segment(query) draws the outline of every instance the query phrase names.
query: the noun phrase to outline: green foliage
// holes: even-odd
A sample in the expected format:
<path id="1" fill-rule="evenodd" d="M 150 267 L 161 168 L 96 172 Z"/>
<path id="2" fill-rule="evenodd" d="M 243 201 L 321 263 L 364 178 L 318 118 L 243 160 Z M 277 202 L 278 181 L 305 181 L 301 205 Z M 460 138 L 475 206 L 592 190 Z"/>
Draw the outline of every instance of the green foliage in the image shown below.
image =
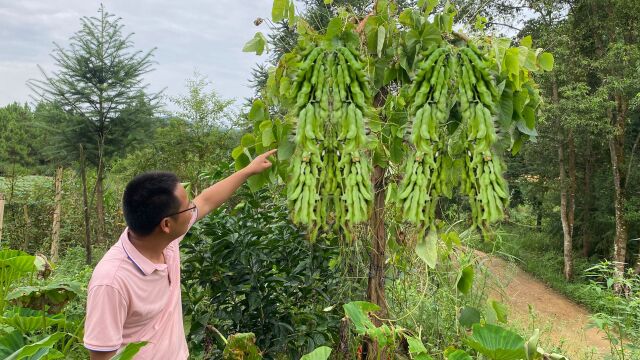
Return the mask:
<path id="1" fill-rule="evenodd" d="M 482 325 L 476 323 L 473 327 L 473 334 L 466 340 L 466 344 L 490 359 L 499 360 L 517 360 L 525 358 L 524 339 L 515 333 L 495 325 L 488 324 Z"/>
<path id="2" fill-rule="evenodd" d="M 231 335 L 228 339 L 222 355 L 223 360 L 257 360 L 262 359 L 259 349 L 255 346 L 256 338 L 253 333 L 240 333 Z"/>
<path id="3" fill-rule="evenodd" d="M 629 270 L 626 276 L 616 271 L 614 264 L 606 260 L 586 270 L 586 275 L 589 279 L 589 287 L 597 296 L 593 299 L 598 307 L 604 310 L 591 316 L 591 327 L 600 329 L 606 336 L 610 344 L 610 354 L 612 359 L 634 358 L 640 355 L 640 349 L 637 344 L 640 344 L 640 277 Z"/>
<path id="4" fill-rule="evenodd" d="M 323 310 L 340 301 L 346 286 L 337 272 L 328 265 L 338 254 L 339 248 L 326 239 L 310 245 L 297 228 L 290 223 L 287 210 L 282 201 L 263 191 L 254 194 L 241 190 L 241 200 L 231 209 L 220 209 L 196 225 L 181 245 L 184 254 L 182 276 L 185 290 L 183 297 L 190 347 L 195 356 L 212 356 L 219 353 L 210 326 L 225 334 L 251 330 L 257 334 L 256 343 L 269 359 L 281 354 L 293 358 L 309 352 L 319 345 L 332 344 L 339 324 L 336 312 Z"/>
<path id="5" fill-rule="evenodd" d="M 142 341 L 138 342 L 133 342 L 128 344 L 115 356 L 110 360 L 129 360 L 133 359 L 135 355 L 139 352 L 141 348 L 149 343 L 146 341 Z"/>
<path id="6" fill-rule="evenodd" d="M 123 34 L 123 26 L 120 19 L 109 13 L 101 6 L 96 17 L 84 17 L 80 19 L 81 29 L 74 34 L 67 49 L 57 44 L 52 56 L 59 70 L 50 75 L 43 74 L 44 80 L 32 80 L 29 85 L 43 101 L 47 110 L 43 115 L 57 141 L 52 144 L 60 160 L 78 159 L 78 144 L 84 144 L 88 154 L 87 159 L 95 165 L 117 154 L 123 154 L 124 149 L 146 137 L 145 131 L 153 115 L 157 95 L 145 95 L 147 85 L 142 78 L 145 74 L 151 71 L 153 50 L 145 53 L 133 50 L 132 36 Z"/>
<path id="7" fill-rule="evenodd" d="M 46 159 L 41 149 L 45 142 L 46 135 L 44 130 L 38 126 L 33 110 L 28 106 L 15 103 L 0 108 L 0 176 L 7 176 L 13 174 L 20 174 L 29 170 L 46 168 Z"/>

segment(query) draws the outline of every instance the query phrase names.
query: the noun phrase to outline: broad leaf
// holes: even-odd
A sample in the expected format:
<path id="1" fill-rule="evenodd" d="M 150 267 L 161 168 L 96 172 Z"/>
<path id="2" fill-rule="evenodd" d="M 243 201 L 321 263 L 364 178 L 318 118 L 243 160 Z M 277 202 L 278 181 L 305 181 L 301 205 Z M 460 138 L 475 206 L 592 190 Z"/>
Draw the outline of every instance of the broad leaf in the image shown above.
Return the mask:
<path id="1" fill-rule="evenodd" d="M 419 237 L 415 249 L 416 254 L 431 268 L 435 268 L 437 261 L 437 243 L 438 237 L 436 229 L 432 225 L 432 228 L 427 232 L 426 237 L 423 232 Z"/>
<path id="2" fill-rule="evenodd" d="M 375 327 L 369 318 L 367 313 L 380 310 L 380 307 L 377 305 L 372 303 L 361 301 L 355 301 L 342 305 L 346 315 L 354 324 L 358 333 L 363 334 L 367 331 L 367 329 Z"/>
<path id="3" fill-rule="evenodd" d="M 466 295 L 469 293 L 472 287 L 474 278 L 474 269 L 472 265 L 469 265 L 463 268 L 459 276 L 457 284 L 457 289 L 461 292 Z"/>
<path id="4" fill-rule="evenodd" d="M 30 357 L 30 359 L 39 359 L 46 355 L 51 349 L 61 338 L 65 336 L 65 333 L 57 332 L 35 343 L 23 346 L 23 347 L 7 357 L 5 360 L 15 360 L 22 359 L 26 357 Z"/>
<path id="5" fill-rule="evenodd" d="M 279 22 L 285 19 L 286 16 L 288 11 L 289 0 L 273 0 L 272 13 L 272 21 L 275 23 Z"/>
<path id="6" fill-rule="evenodd" d="M 378 28 L 377 33 L 377 53 L 378 57 L 382 57 L 382 52 L 384 45 L 386 30 L 384 26 L 380 25 Z"/>
<path id="7" fill-rule="evenodd" d="M 247 42 L 244 46 L 242 50 L 244 52 L 254 52 L 258 55 L 262 55 L 266 47 L 267 41 L 266 37 L 260 32 L 257 32 L 252 39 Z"/>
<path id="8" fill-rule="evenodd" d="M 539 56 L 538 60 L 541 68 L 546 71 L 549 71 L 553 70 L 554 62 L 554 58 L 552 54 L 548 52 L 544 52 Z"/>
<path id="9" fill-rule="evenodd" d="M 127 344 L 122 351 L 112 358 L 111 360 L 129 360 L 133 359 L 135 355 L 139 352 L 141 348 L 149 343 L 146 341 L 136 342 Z"/>
<path id="10" fill-rule="evenodd" d="M 483 326 L 476 323 L 473 327 L 473 334 L 465 341 L 467 345 L 489 358 L 493 360 L 519 360 L 525 358 L 524 343 L 524 339 L 515 333 L 495 325 L 487 324 Z"/>
<path id="11" fill-rule="evenodd" d="M 324 360 L 328 359 L 332 351 L 332 349 L 326 346 L 322 346 L 322 347 L 317 348 L 310 353 L 302 356 L 299 360 Z"/>
<path id="12" fill-rule="evenodd" d="M 455 350 L 447 355 L 447 360 L 473 360 L 472 357 L 463 350 Z"/>
<path id="13" fill-rule="evenodd" d="M 470 329 L 473 325 L 479 323 L 481 319 L 481 315 L 479 311 L 475 308 L 467 306 L 461 310 L 459 319 L 459 323 L 466 328 Z"/>

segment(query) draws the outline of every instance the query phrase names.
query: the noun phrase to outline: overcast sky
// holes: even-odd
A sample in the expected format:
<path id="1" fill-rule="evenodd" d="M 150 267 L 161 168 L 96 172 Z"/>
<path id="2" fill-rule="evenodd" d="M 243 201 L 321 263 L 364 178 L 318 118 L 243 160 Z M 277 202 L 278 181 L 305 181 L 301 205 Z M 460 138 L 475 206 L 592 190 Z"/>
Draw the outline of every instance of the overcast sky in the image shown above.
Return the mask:
<path id="1" fill-rule="evenodd" d="M 146 76 L 150 89 L 156 91 L 164 88 L 167 95 L 184 94 L 185 79 L 193 77 L 194 69 L 208 78 L 222 97 L 238 99 L 238 103 L 253 93 L 248 84 L 251 68 L 258 62 L 264 62 L 267 58 L 240 51 L 245 42 L 252 38 L 256 31 L 268 32 L 266 24 L 257 27 L 252 23 L 257 17 L 270 18 L 272 0 L 103 0 L 106 10 L 122 18 L 125 34 L 133 32 L 133 39 L 135 49 L 145 51 L 155 47 L 155 70 Z M 29 101 L 32 94 L 26 83 L 31 78 L 42 78 L 37 65 L 41 65 L 48 74 L 55 69 L 50 55 L 54 47 L 53 41 L 67 49 L 70 36 L 80 29 L 80 17 L 96 15 L 101 1 L 91 0 L 0 0 L 0 107 L 15 101 L 22 102 Z"/>

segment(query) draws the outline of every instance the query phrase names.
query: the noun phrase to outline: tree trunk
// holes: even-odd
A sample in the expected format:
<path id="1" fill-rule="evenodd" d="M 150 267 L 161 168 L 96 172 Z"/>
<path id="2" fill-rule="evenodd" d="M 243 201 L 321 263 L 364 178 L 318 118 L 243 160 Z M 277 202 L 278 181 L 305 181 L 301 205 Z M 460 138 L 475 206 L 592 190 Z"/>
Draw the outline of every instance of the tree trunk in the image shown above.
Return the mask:
<path id="1" fill-rule="evenodd" d="M 4 194 L 2 193 L 0 193 L 0 247 L 2 243 L 2 240 L 3 224 L 4 218 L 4 213 L 5 201 Z"/>
<path id="2" fill-rule="evenodd" d="M 82 145 L 78 145 L 80 146 L 80 168 L 81 178 L 83 190 L 83 204 L 85 227 L 85 239 L 86 261 L 87 265 L 91 265 L 92 260 L 91 245 L 90 217 L 88 196 L 86 174 L 86 169 L 84 149 Z"/>
<path id="3" fill-rule="evenodd" d="M 559 166 L 560 184 L 560 212 L 563 231 L 564 273 L 565 279 L 569 280 L 572 276 L 572 247 L 571 226 L 569 216 L 569 205 L 567 180 L 565 171 L 564 146 L 563 139 L 560 139 L 558 147 Z"/>
<path id="4" fill-rule="evenodd" d="M 106 242 L 104 241 L 105 223 L 104 198 L 104 169 L 103 160 L 100 155 L 98 166 L 96 181 L 96 214 L 97 218 L 96 235 L 96 243 L 102 245 Z"/>
<path id="5" fill-rule="evenodd" d="M 336 358 L 339 360 L 351 360 L 350 350 L 349 343 L 350 333 L 349 318 L 345 317 L 341 319 L 339 331 L 339 344 L 337 350 Z"/>
<path id="6" fill-rule="evenodd" d="M 593 205 L 593 201 L 591 191 L 591 186 L 592 166 L 593 162 L 591 158 L 592 148 L 591 137 L 587 135 L 587 141 L 585 157 L 586 157 L 583 194 L 583 198 L 585 199 L 583 212 L 582 237 L 582 252 L 584 257 L 587 258 L 591 255 L 591 247 L 592 235 L 590 222 L 591 220 L 591 210 Z"/>
<path id="7" fill-rule="evenodd" d="M 63 169 L 60 165 L 56 170 L 55 185 L 55 189 L 54 208 L 52 229 L 51 242 L 51 261 L 54 263 L 58 261 L 58 251 L 60 231 L 61 204 L 62 192 L 62 187 Z"/>
<path id="8" fill-rule="evenodd" d="M 370 267 L 368 279 L 367 297 L 368 301 L 380 306 L 379 317 L 385 318 L 388 312 L 384 290 L 386 249 L 386 234 L 384 222 L 385 180 L 385 169 L 379 166 L 375 166 L 373 171 L 372 180 L 374 188 L 374 207 L 370 223 L 373 235 L 372 246 L 370 257 Z M 385 357 L 377 343 L 373 342 L 365 342 L 367 358 L 376 360 L 385 359 Z M 380 321 L 376 318 L 371 319 L 377 327 L 381 325 Z"/>
<path id="9" fill-rule="evenodd" d="M 560 212 L 563 231 L 564 276 L 568 280 L 572 278 L 573 274 L 573 240 L 572 242 L 574 212 L 573 207 L 575 190 L 571 188 L 575 186 L 575 152 L 572 148 L 574 147 L 572 131 L 568 131 L 567 138 L 567 144 L 570 149 L 569 167 L 573 177 L 572 181 L 573 185 L 567 184 L 567 177 L 565 167 L 565 152 L 564 135 L 562 129 L 562 125 L 560 125 L 559 133 L 560 137 L 558 144 L 558 158 L 560 185 Z M 552 103 L 559 104 L 558 86 L 555 77 L 552 80 Z"/>
<path id="10" fill-rule="evenodd" d="M 616 93 L 615 97 L 616 109 L 615 115 L 613 109 L 609 108 L 608 113 L 612 124 L 614 128 L 614 133 L 609 140 L 609 145 L 612 167 L 614 186 L 614 199 L 615 221 L 616 234 L 614 240 L 614 259 L 617 272 L 622 275 L 625 269 L 628 231 L 627 224 L 625 218 L 625 204 L 626 200 L 625 196 L 624 151 L 625 121 L 627 104 L 622 95 Z"/>

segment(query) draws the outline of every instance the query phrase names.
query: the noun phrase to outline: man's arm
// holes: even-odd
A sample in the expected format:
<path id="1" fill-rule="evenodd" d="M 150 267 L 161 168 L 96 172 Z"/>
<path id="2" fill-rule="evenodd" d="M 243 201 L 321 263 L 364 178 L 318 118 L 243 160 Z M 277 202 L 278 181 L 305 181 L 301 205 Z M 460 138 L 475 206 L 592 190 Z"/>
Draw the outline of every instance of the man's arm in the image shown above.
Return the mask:
<path id="1" fill-rule="evenodd" d="M 193 200 L 198 209 L 198 216 L 197 220 L 201 219 L 217 208 L 230 198 L 237 189 L 252 175 L 257 174 L 271 167 L 271 163 L 267 158 L 278 150 L 274 149 L 258 156 L 247 166 L 204 190 Z"/>
<path id="2" fill-rule="evenodd" d="M 103 352 L 101 351 L 90 351 L 90 360 L 106 360 L 110 359 L 114 356 L 116 355 L 116 351 Z"/>

